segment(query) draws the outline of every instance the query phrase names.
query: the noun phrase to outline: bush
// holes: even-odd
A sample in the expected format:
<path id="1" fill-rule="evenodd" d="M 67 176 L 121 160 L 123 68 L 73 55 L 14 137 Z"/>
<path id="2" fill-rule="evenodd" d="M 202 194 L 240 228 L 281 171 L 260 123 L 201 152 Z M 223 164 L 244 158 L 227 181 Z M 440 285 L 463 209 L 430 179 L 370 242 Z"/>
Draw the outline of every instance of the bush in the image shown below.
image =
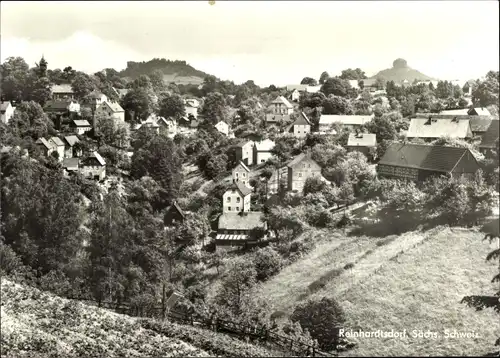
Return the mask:
<path id="1" fill-rule="evenodd" d="M 347 226 L 351 224 L 352 222 L 352 220 L 347 215 L 343 215 L 341 219 L 337 222 L 336 227 L 338 228 L 342 228 Z"/>
<path id="2" fill-rule="evenodd" d="M 255 255 L 254 260 L 256 270 L 257 274 L 257 280 L 263 281 L 274 275 L 278 273 L 282 266 L 282 259 L 278 252 L 271 247 L 266 247 L 258 250 Z"/>
<path id="3" fill-rule="evenodd" d="M 299 322 L 302 328 L 308 330 L 312 338 L 317 340 L 320 347 L 325 350 L 335 350 L 339 342 L 338 329 L 345 321 L 345 316 L 343 311 L 337 302 L 333 299 L 324 297 L 320 301 L 310 300 L 304 304 L 297 307 L 291 316 L 291 320 L 295 322 Z"/>

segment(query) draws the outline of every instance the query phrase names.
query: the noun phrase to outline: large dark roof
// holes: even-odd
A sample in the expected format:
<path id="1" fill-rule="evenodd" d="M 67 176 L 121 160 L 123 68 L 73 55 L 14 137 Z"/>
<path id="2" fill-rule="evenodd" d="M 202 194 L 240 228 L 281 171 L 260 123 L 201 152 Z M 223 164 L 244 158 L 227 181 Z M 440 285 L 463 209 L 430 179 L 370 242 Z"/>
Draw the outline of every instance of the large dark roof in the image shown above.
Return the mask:
<path id="1" fill-rule="evenodd" d="M 306 116 L 304 112 L 300 112 L 297 118 L 293 123 L 292 125 L 311 125 L 311 123 L 307 116 Z"/>
<path id="2" fill-rule="evenodd" d="M 484 134 L 483 134 L 481 143 L 479 147 L 482 148 L 495 148 L 495 143 L 496 141 L 499 137 L 500 121 L 498 120 L 492 120 L 490 125 Z"/>
<path id="3" fill-rule="evenodd" d="M 467 148 L 440 146 L 423 145 L 399 143 L 392 143 L 378 163 L 382 165 L 387 165 L 423 169 L 442 172 L 451 172 L 463 156 L 469 151 Z"/>
<path id="4" fill-rule="evenodd" d="M 490 125 L 492 121 L 491 119 L 477 119 L 475 118 L 470 120 L 470 124 L 472 132 L 486 132 Z"/>
<path id="5" fill-rule="evenodd" d="M 221 230 L 250 230 L 256 227 L 260 227 L 265 228 L 266 224 L 261 220 L 262 216 L 262 212 L 247 212 L 243 213 L 225 213 L 220 216 L 218 222 L 218 228 Z"/>

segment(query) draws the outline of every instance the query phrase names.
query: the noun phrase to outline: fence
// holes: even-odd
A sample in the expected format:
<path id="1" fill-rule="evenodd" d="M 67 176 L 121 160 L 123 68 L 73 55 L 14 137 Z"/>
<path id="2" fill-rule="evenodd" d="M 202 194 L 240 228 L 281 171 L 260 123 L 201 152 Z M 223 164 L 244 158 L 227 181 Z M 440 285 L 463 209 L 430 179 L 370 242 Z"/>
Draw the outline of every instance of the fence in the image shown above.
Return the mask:
<path id="1" fill-rule="evenodd" d="M 218 318 L 208 318 L 197 314 L 177 311 L 173 310 L 167 310 L 164 304 L 160 307 L 141 307 L 124 303 L 109 302 L 105 301 L 98 302 L 94 300 L 76 298 L 72 297 L 71 299 L 82 301 L 100 307 L 114 310 L 118 313 L 125 314 L 131 316 L 146 317 L 159 319 L 168 318 L 178 323 L 192 325 L 222 333 L 234 335 L 241 339 L 258 340 L 276 345 L 286 352 L 300 356 L 325 357 L 333 357 L 338 355 L 326 353 L 319 350 L 317 346 L 298 341 L 290 337 L 284 336 L 273 331 L 265 327 L 257 327 Z"/>

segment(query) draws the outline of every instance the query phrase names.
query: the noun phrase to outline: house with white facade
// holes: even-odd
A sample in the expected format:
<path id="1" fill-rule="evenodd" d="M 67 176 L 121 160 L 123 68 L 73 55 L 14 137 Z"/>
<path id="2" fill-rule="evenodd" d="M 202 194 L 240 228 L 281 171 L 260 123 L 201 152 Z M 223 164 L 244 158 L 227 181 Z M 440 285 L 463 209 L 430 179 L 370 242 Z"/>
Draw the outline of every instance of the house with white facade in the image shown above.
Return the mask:
<path id="1" fill-rule="evenodd" d="M 50 137 L 48 141 L 52 143 L 55 149 L 55 150 L 58 154 L 58 160 L 62 162 L 65 156 L 65 145 L 63 141 L 60 138 L 56 137 Z"/>
<path id="2" fill-rule="evenodd" d="M 94 151 L 89 156 L 85 158 L 80 161 L 80 171 L 85 177 L 98 180 L 103 180 L 106 175 L 106 162 L 98 152 Z"/>
<path id="3" fill-rule="evenodd" d="M 271 152 L 275 145 L 275 142 L 269 139 L 266 139 L 261 141 L 257 142 L 254 143 L 253 152 L 254 160 L 254 164 L 259 164 L 264 163 L 274 155 Z"/>
<path id="4" fill-rule="evenodd" d="M 226 136 L 229 136 L 230 134 L 230 128 L 228 124 L 224 121 L 219 121 L 219 122 L 215 124 L 215 127 L 218 131 Z"/>
<path id="5" fill-rule="evenodd" d="M 9 121 L 12 117 L 14 113 L 15 109 L 12 105 L 10 101 L 2 101 L 4 102 L 0 102 L 0 121 L 5 124 L 8 124 Z"/>
<path id="6" fill-rule="evenodd" d="M 282 96 L 278 96 L 275 100 L 271 102 L 271 105 L 272 113 L 275 114 L 289 115 L 293 113 L 293 106 L 286 98 Z"/>
<path id="7" fill-rule="evenodd" d="M 111 117 L 116 120 L 123 123 L 125 122 L 125 112 L 118 102 L 110 101 L 104 101 L 99 103 L 96 107 L 95 116 L 107 116 Z"/>
<path id="8" fill-rule="evenodd" d="M 300 138 L 304 138 L 308 135 L 307 134 L 311 132 L 311 123 L 309 119 L 304 112 L 300 112 L 297 117 L 297 118 L 291 125 L 288 129 L 288 132 L 291 132 L 295 137 Z"/>
<path id="9" fill-rule="evenodd" d="M 191 115 L 195 118 L 199 117 L 198 116 L 198 112 L 200 105 L 200 104 L 199 100 L 193 98 L 189 98 L 184 100 L 186 117 L 187 116 Z"/>
<path id="10" fill-rule="evenodd" d="M 251 172 L 249 168 L 241 161 L 240 161 L 237 166 L 233 169 L 232 174 L 233 183 L 234 182 L 241 182 L 241 183 L 249 188 L 251 188 L 250 183 L 250 174 Z"/>
<path id="11" fill-rule="evenodd" d="M 82 135 L 87 132 L 91 130 L 92 128 L 91 124 L 86 120 L 73 120 L 70 124 L 70 125 L 73 129 L 74 132 L 78 135 Z"/>
<path id="12" fill-rule="evenodd" d="M 248 140 L 243 140 L 235 146 L 236 148 L 236 160 L 242 162 L 246 165 L 250 166 L 254 164 L 254 158 L 253 153 L 254 141 Z"/>

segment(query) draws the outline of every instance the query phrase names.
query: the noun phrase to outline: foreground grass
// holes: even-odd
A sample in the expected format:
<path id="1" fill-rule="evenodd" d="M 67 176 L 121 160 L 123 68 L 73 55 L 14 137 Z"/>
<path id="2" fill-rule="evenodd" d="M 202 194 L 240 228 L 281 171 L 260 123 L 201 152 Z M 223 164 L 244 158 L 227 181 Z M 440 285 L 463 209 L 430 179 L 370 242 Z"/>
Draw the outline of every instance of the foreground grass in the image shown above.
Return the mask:
<path id="1" fill-rule="evenodd" d="M 346 327 L 355 330 L 407 331 L 408 336 L 415 330 L 438 332 L 439 336 L 434 339 L 427 338 L 351 338 L 359 346 L 345 355 L 380 356 L 409 355 L 477 355 L 494 351 L 494 342 L 500 334 L 500 324 L 497 314 L 490 310 L 478 312 L 460 303 L 462 296 L 480 294 L 492 294 L 496 290 L 491 281 L 497 265 L 485 261 L 485 257 L 492 248 L 482 241 L 484 234 L 470 230 L 451 230 L 446 227 L 439 227 L 425 232 L 416 231 L 384 238 L 363 237 L 351 237 L 347 239 L 337 232 L 328 239 L 319 243 L 311 253 L 288 267 L 256 289 L 255 295 L 267 299 L 274 310 L 290 314 L 302 300 L 309 298 L 334 297 L 346 311 L 347 321 Z M 444 338 L 444 329 L 465 332 L 477 332 L 478 338 Z"/>
<path id="2" fill-rule="evenodd" d="M 413 330 L 429 330 L 437 333 L 437 338 L 365 338 L 357 339 L 358 348 L 348 354 L 365 356 L 380 355 L 480 355 L 494 351 L 494 342 L 500 334 L 500 322 L 496 313 L 491 310 L 478 312 L 459 302 L 465 295 L 484 294 L 491 295 L 496 289 L 490 281 L 496 269 L 495 263 L 485 262 L 485 257 L 491 249 L 486 242 L 481 242 L 484 234 L 467 230 L 454 230 L 446 229 L 438 232 L 424 243 L 388 262 L 368 280 L 358 284 L 338 297 L 347 314 L 349 328 L 365 330 L 407 330 L 409 335 Z M 445 338 L 445 330 L 478 333 L 476 338 Z"/>
<path id="3" fill-rule="evenodd" d="M 272 356 L 277 354 L 262 347 L 240 341 L 234 338 L 202 329 L 165 322 L 138 319 L 56 296 L 33 288 L 19 285 L 2 276 L 1 285 L 1 356 L 30 357 L 38 356 L 49 357 L 95 357 L 99 356 L 114 357 L 146 357 L 159 356 L 163 357 L 252 356 Z"/>

